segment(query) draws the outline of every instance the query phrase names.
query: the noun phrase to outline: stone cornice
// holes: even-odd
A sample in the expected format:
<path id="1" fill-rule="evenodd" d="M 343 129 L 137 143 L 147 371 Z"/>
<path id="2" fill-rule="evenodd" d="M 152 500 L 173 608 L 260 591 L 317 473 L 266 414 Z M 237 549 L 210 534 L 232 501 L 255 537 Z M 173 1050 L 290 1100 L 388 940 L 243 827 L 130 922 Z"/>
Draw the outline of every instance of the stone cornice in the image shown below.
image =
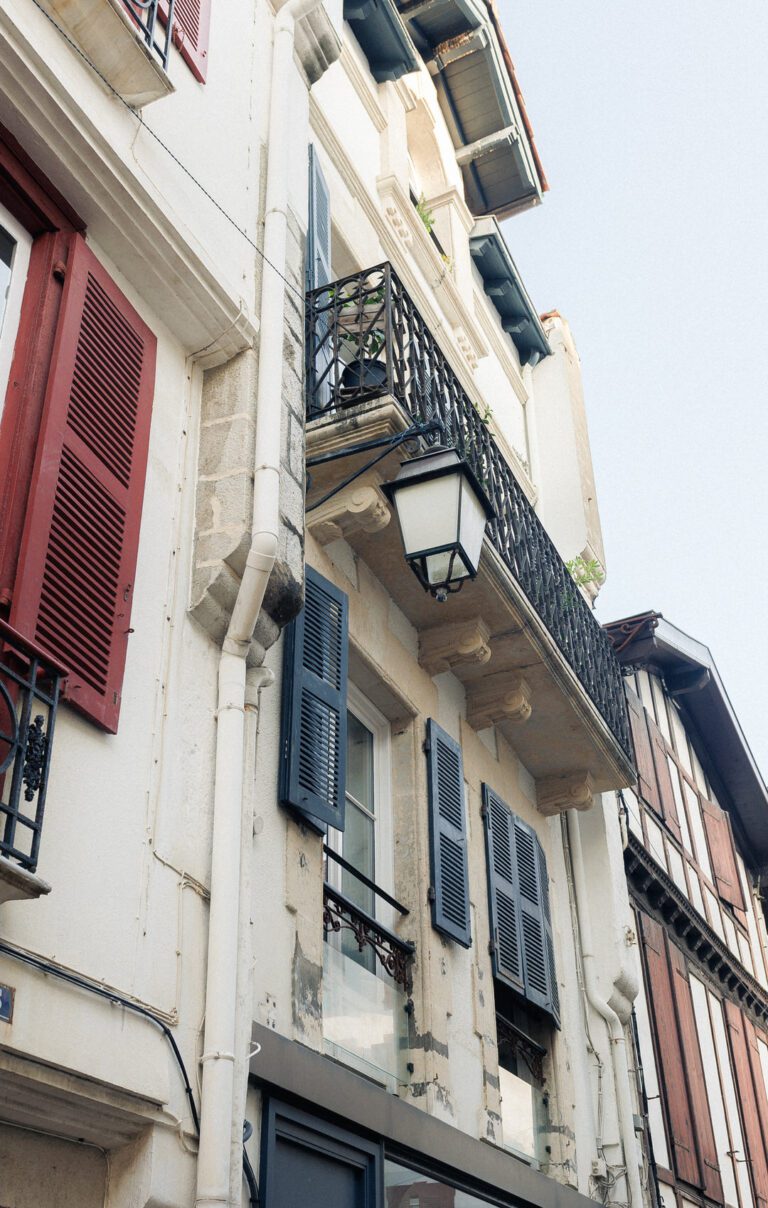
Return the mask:
<path id="1" fill-rule="evenodd" d="M 768 1022 L 768 994 L 748 972 L 645 848 L 636 836 L 630 832 L 624 855 L 628 879 L 633 895 L 641 906 L 655 917 L 685 949 L 693 962 L 711 979 L 718 983 L 723 992 L 747 1011 L 764 1028 Z"/>

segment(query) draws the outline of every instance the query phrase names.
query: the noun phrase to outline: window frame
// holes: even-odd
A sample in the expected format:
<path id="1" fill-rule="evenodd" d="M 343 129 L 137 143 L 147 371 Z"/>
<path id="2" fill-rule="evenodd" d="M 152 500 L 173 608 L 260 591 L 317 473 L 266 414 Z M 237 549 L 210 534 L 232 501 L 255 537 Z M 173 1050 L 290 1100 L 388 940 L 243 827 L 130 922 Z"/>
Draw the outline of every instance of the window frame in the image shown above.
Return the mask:
<path id="1" fill-rule="evenodd" d="M 0 418 L 2 417 L 15 351 L 15 346 L 21 322 L 21 316 L 32 253 L 33 237 L 26 228 L 4 204 L 0 203 L 0 228 L 4 229 L 13 240 L 15 244 L 5 308 L 0 318 Z"/>
<path id="2" fill-rule="evenodd" d="M 351 680 L 347 685 L 346 708 L 373 734 L 374 854 L 374 873 L 372 880 L 377 887 L 394 897 L 394 860 L 391 776 L 391 728 L 388 720 Z M 395 910 L 385 902 L 374 895 L 373 917 L 387 929 L 394 930 Z M 344 832 L 329 825 L 325 844 L 338 855 L 343 856 Z M 342 868 L 329 859 L 327 873 L 328 883 L 341 892 Z M 347 795 L 345 774 L 345 800 Z"/>

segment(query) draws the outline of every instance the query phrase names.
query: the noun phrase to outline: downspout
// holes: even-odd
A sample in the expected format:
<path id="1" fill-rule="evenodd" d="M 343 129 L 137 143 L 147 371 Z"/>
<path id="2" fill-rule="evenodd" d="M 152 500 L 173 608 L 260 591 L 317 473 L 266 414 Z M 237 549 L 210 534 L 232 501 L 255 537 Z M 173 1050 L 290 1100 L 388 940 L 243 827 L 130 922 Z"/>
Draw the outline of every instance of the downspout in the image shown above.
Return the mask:
<path id="1" fill-rule="evenodd" d="M 280 458 L 288 198 L 289 149 L 296 144 L 290 129 L 289 102 L 296 22 L 318 7 L 323 0 L 288 0 L 276 15 L 273 45 L 262 279 L 251 545 L 219 662 L 206 1006 L 196 1200 L 196 1208 L 228 1208 L 241 1201 L 230 1194 L 231 1144 L 233 1135 L 242 1136 L 243 1121 L 232 1118 L 239 1099 L 234 1087 L 245 1074 L 245 1054 L 236 1053 L 236 1016 L 240 903 L 241 830 L 245 723 L 246 658 L 278 551 Z"/>
<path id="2" fill-rule="evenodd" d="M 641 1208 L 644 1201 L 639 1171 L 630 1084 L 629 1066 L 624 1028 L 618 1015 L 601 994 L 597 984 L 588 892 L 578 815 L 576 810 L 570 809 L 566 811 L 569 844 L 581 944 L 584 978 L 588 1002 L 606 1023 L 609 1032 L 612 1063 L 620 1130 L 631 1208 Z"/>

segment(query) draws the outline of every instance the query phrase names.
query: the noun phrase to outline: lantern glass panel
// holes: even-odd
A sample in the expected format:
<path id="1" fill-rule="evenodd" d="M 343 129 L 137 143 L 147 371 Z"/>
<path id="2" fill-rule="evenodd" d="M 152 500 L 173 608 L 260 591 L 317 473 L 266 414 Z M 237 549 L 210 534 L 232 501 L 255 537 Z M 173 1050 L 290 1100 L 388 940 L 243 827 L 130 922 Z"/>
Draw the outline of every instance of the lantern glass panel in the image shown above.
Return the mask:
<path id="1" fill-rule="evenodd" d="M 461 502 L 460 544 L 472 567 L 466 573 L 476 572 L 479 564 L 487 518 L 485 509 L 468 480 L 462 475 L 461 482 L 462 497 Z"/>
<path id="2" fill-rule="evenodd" d="M 458 538 L 460 487 L 462 477 L 458 474 L 451 474 L 401 487 L 397 490 L 396 503 L 406 557 L 410 558 L 423 552 L 449 546 L 454 547 Z"/>

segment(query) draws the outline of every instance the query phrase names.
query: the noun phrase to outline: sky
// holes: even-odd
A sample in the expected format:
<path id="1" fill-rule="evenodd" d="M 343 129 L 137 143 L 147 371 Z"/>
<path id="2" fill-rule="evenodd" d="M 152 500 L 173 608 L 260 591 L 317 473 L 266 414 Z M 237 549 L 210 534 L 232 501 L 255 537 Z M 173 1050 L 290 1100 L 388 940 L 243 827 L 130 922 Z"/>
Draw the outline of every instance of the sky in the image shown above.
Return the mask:
<path id="1" fill-rule="evenodd" d="M 608 572 L 596 612 L 602 622 L 652 609 L 709 647 L 763 777 L 768 780 L 768 510 L 768 141 L 768 0 L 646 0 L 641 4 L 624 0 L 499 0 L 502 20 L 551 190 L 542 205 L 503 224 L 507 241 L 538 311 L 558 309 L 571 323 L 581 359 Z"/>

